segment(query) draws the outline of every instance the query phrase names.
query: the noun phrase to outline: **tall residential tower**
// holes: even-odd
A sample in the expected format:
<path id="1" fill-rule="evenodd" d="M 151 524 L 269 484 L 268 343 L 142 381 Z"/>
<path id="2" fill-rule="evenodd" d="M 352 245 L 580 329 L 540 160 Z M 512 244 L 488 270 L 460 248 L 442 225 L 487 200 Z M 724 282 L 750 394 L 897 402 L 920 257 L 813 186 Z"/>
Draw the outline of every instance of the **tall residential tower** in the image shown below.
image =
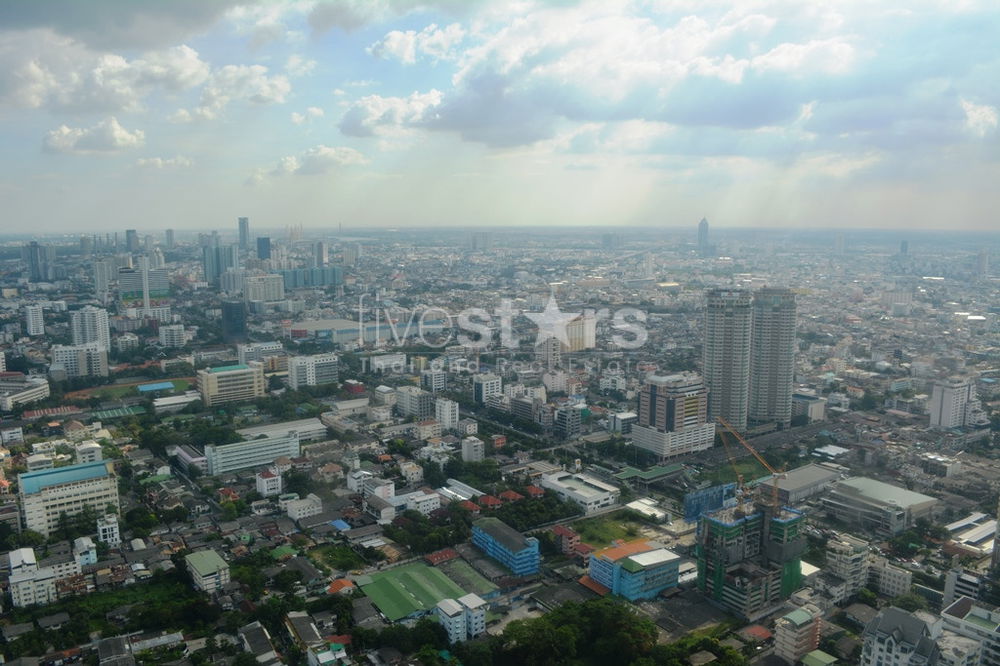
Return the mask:
<path id="1" fill-rule="evenodd" d="M 703 368 L 704 378 L 709 391 L 709 413 L 712 418 L 721 417 L 737 430 L 743 431 L 747 428 L 751 346 L 752 298 L 750 291 L 734 289 L 713 289 L 708 292 L 704 323 Z"/>
<path id="2" fill-rule="evenodd" d="M 749 419 L 756 423 L 775 423 L 781 428 L 789 428 L 791 419 L 791 406 L 794 378 L 796 342 L 795 332 L 796 320 L 796 305 L 795 294 L 788 288 L 763 288 L 754 293 L 749 402 Z"/>

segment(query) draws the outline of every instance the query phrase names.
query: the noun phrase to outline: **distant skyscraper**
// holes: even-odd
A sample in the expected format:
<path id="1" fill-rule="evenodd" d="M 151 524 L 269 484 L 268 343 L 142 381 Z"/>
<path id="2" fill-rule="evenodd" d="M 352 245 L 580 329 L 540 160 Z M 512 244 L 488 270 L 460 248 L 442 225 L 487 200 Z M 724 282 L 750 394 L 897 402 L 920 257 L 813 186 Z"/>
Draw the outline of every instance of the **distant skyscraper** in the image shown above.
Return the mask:
<path id="1" fill-rule="evenodd" d="M 138 252 L 140 248 L 139 236 L 135 229 L 127 229 L 125 238 L 126 242 L 126 248 L 128 252 Z"/>
<path id="2" fill-rule="evenodd" d="M 80 237 L 80 248 L 81 254 L 85 257 L 90 256 L 93 252 L 93 240 L 92 236 L 84 235 Z"/>
<path id="3" fill-rule="evenodd" d="M 43 305 L 34 304 L 25 306 L 24 310 L 26 334 L 30 336 L 44 335 L 44 328 Z"/>
<path id="4" fill-rule="evenodd" d="M 271 258 L 271 241 L 269 237 L 257 237 L 257 258 L 263 260 Z"/>
<path id="5" fill-rule="evenodd" d="M 55 278 L 55 250 L 53 246 L 32 241 L 22 248 L 22 257 L 27 265 L 28 273 L 29 282 L 46 282 Z"/>
<path id="6" fill-rule="evenodd" d="M 845 253 L 846 243 L 846 239 L 845 234 L 841 233 L 836 233 L 834 241 L 834 250 L 836 254 L 841 255 Z"/>
<path id="7" fill-rule="evenodd" d="M 322 240 L 316 242 L 314 246 L 314 263 L 316 267 L 325 267 L 328 262 L 328 245 Z"/>
<path id="8" fill-rule="evenodd" d="M 722 417 L 736 430 L 745 430 L 747 425 L 750 365 L 752 302 L 750 291 L 727 289 L 713 289 L 708 292 L 704 323 L 703 368 L 705 381 L 709 390 L 709 410 L 711 418 Z"/>
<path id="9" fill-rule="evenodd" d="M 903 240 L 900 242 L 899 255 L 902 256 L 908 256 L 908 240 Z"/>
<path id="10" fill-rule="evenodd" d="M 250 244 L 249 217 L 238 217 L 239 235 L 239 245 L 241 249 L 248 249 Z"/>
<path id="11" fill-rule="evenodd" d="M 470 241 L 471 249 L 474 251 L 484 251 L 490 249 L 492 242 L 492 238 L 490 232 L 474 232 L 471 236 Z"/>
<path id="12" fill-rule="evenodd" d="M 217 286 L 221 275 L 228 270 L 238 268 L 239 264 L 238 246 L 232 245 L 230 246 L 211 246 L 203 248 L 203 269 L 206 282 Z"/>
<path id="13" fill-rule="evenodd" d="M 110 336 L 107 310 L 91 306 L 87 306 L 82 309 L 71 313 L 71 327 L 73 344 L 77 346 L 95 343 L 104 351 L 110 350 Z"/>
<path id="14" fill-rule="evenodd" d="M 698 254 L 703 257 L 710 255 L 709 234 L 709 224 L 706 218 L 702 218 L 698 225 Z"/>
<path id="15" fill-rule="evenodd" d="M 168 249 L 173 249 L 175 246 L 175 234 L 173 229 L 167 229 L 165 232 L 165 244 Z"/>
<path id="16" fill-rule="evenodd" d="M 979 278 L 985 278 L 989 276 L 989 261 L 990 257 L 988 249 L 981 249 L 977 255 L 976 268 L 976 276 Z"/>
<path id="17" fill-rule="evenodd" d="M 342 254 L 343 264 L 346 266 L 353 266 L 356 264 L 361 252 L 360 249 L 360 245 L 356 244 L 346 245 L 343 247 Z"/>
<path id="18" fill-rule="evenodd" d="M 225 342 L 234 342 L 245 341 L 247 337 L 246 308 L 243 302 L 239 301 L 223 301 L 221 305 L 222 316 L 221 321 L 222 336 Z"/>
<path id="19" fill-rule="evenodd" d="M 796 342 L 795 332 L 796 320 L 796 306 L 795 295 L 791 290 L 782 288 L 763 288 L 754 293 L 753 308 L 749 416 L 751 421 L 760 423 L 775 422 L 782 428 L 790 427 L 792 394 L 794 379 Z"/>
<path id="20" fill-rule="evenodd" d="M 103 259 L 94 261 L 93 265 L 95 292 L 99 299 L 104 300 L 110 289 L 110 285 L 114 272 L 114 266 L 112 260 Z"/>

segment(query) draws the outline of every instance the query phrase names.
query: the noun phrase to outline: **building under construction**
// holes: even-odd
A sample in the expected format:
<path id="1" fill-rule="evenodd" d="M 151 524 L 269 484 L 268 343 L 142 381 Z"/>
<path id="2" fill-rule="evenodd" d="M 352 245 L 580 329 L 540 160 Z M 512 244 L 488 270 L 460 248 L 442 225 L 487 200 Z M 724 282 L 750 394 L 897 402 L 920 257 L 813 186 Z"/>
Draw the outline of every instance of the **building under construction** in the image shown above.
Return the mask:
<path id="1" fill-rule="evenodd" d="M 773 508 L 770 504 L 759 501 L 719 510 L 701 517 L 697 547 L 699 589 L 713 601 L 727 610 L 748 620 L 753 621 L 777 609 L 801 584 L 801 555 L 807 543 L 802 533 L 803 513 L 786 507 Z"/>

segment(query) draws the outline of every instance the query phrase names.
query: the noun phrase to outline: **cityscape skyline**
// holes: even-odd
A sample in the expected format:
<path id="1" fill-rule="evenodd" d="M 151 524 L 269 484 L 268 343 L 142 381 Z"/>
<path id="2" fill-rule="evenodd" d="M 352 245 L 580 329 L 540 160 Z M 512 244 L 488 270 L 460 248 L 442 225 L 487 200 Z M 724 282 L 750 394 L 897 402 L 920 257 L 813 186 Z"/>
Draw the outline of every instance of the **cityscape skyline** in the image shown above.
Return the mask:
<path id="1" fill-rule="evenodd" d="M 0 170 L 9 226 L 51 232 L 106 226 L 140 230 L 206 228 L 238 215 L 258 220 L 258 227 L 385 227 L 574 225 L 647 226 L 707 217 L 715 227 L 994 229 L 997 123 L 998 17 L 987 2 L 921 3 L 906 9 L 846 3 L 824 8 L 774 0 L 730 8 L 712 3 L 387 2 L 213 3 L 209 6 L 95 3 L 87 15 L 64 11 L 61 3 L 8 2 L 0 10 L 0 107 L 6 151 Z"/>

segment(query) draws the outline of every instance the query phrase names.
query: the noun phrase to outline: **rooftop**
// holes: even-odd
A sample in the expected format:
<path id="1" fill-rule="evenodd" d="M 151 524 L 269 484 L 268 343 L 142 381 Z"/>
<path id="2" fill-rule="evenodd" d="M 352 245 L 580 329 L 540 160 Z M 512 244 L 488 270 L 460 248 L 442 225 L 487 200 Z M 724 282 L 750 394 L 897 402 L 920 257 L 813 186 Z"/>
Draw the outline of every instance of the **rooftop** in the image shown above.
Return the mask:
<path id="1" fill-rule="evenodd" d="M 935 501 L 935 498 L 915 492 L 890 484 L 865 477 L 854 477 L 839 482 L 835 487 L 836 490 L 853 494 L 880 504 L 893 504 L 904 508 Z"/>
<path id="2" fill-rule="evenodd" d="M 228 568 L 228 565 L 216 551 L 210 549 L 192 553 L 186 556 L 185 559 L 189 567 L 193 569 L 198 575 L 203 577 L 211 575 L 222 569 Z"/>
<path id="3" fill-rule="evenodd" d="M 106 477 L 110 475 L 109 466 L 109 461 L 102 460 L 57 468 L 25 473 L 18 475 L 20 488 L 24 494 L 32 494 L 40 492 L 45 488 L 57 485 L 79 482 Z"/>
<path id="4" fill-rule="evenodd" d="M 505 548 L 512 552 L 518 552 L 528 547 L 526 539 L 522 534 L 497 518 L 488 517 L 475 520 L 473 526 L 479 528 L 498 542 Z"/>
<path id="5" fill-rule="evenodd" d="M 211 368 L 207 369 L 206 372 L 213 374 L 232 371 L 239 371 L 248 370 L 249 366 L 245 364 L 234 364 L 236 365 L 223 366 Z"/>

